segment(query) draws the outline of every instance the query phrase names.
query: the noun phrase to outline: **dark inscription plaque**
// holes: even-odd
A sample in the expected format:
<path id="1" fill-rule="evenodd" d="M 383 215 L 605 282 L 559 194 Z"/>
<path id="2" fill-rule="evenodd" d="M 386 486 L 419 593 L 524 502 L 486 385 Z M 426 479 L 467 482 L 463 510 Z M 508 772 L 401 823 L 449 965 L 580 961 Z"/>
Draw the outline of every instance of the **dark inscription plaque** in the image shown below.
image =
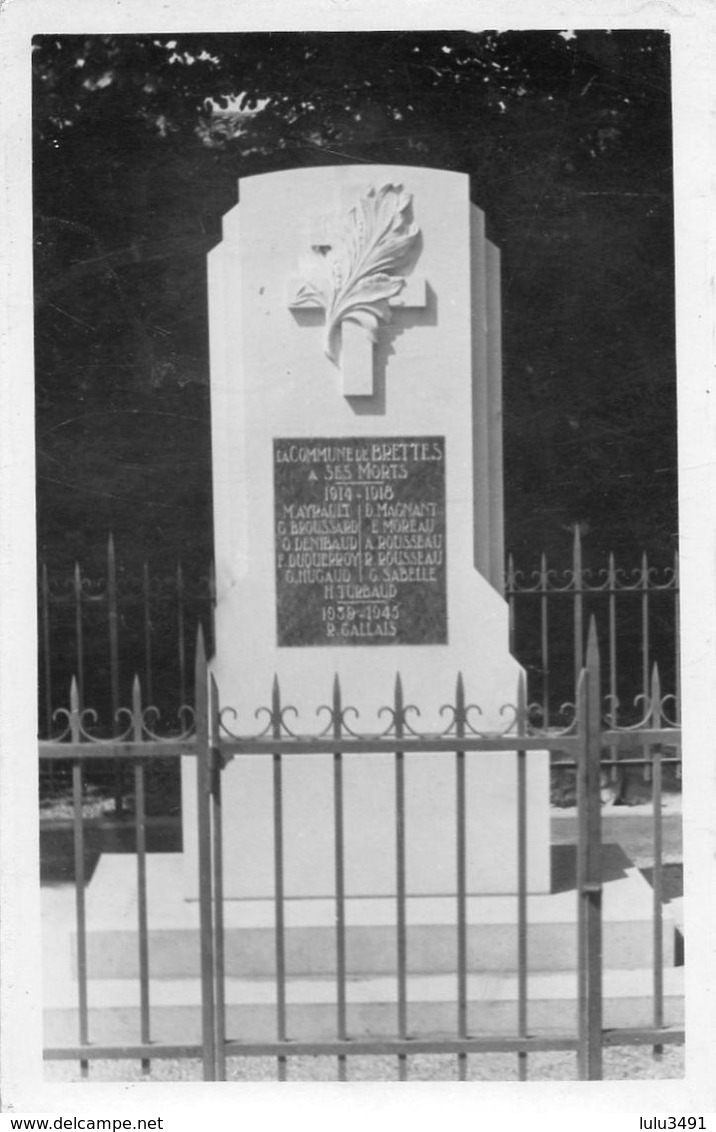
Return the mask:
<path id="1" fill-rule="evenodd" d="M 278 646 L 426 645 L 447 643 L 445 495 L 445 442 L 443 437 L 394 437 L 390 438 L 282 439 L 274 440 L 275 540 L 277 612 Z"/>

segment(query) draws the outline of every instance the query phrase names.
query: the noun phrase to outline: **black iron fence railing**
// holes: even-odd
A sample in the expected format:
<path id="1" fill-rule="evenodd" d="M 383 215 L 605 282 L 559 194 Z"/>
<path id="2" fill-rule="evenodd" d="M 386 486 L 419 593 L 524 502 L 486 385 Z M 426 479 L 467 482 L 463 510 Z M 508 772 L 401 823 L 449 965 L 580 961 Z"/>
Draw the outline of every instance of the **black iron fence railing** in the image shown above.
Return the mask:
<path id="1" fill-rule="evenodd" d="M 108 720 L 113 720 L 121 702 L 130 697 L 133 674 L 140 674 L 146 701 L 172 712 L 189 700 L 191 688 L 191 638 L 199 622 L 211 653 L 215 594 L 213 566 L 188 578 L 180 562 L 169 573 L 157 575 L 145 564 L 137 575 L 121 569 L 110 535 L 104 577 L 88 576 L 78 563 L 70 573 L 54 571 L 46 562 L 41 565 L 39 579 L 39 700 L 40 736 L 48 739 L 53 733 L 53 712 L 73 676 L 77 679 L 79 704 L 89 703 Z M 583 664 L 588 620 L 594 618 L 603 648 L 604 684 L 614 719 L 639 716 L 637 697 L 648 696 L 652 667 L 657 662 L 663 685 L 673 697 L 673 711 L 678 719 L 679 691 L 679 605 L 678 562 L 655 569 L 643 553 L 638 567 L 626 568 L 616 564 L 612 554 L 600 568 L 584 567 L 581 537 L 576 530 L 569 564 L 555 566 L 542 556 L 538 570 L 518 569 L 512 555 L 508 557 L 504 590 L 509 609 L 510 648 L 526 670 L 528 699 L 539 711 L 543 726 L 560 725 L 562 704 L 574 701 L 576 680 Z"/>
<path id="2" fill-rule="evenodd" d="M 680 636 L 678 558 L 656 569 L 643 552 L 636 568 L 618 566 L 612 553 L 600 568 L 585 567 L 581 535 L 576 527 L 570 563 L 556 567 L 542 554 L 539 569 L 528 571 L 516 568 L 512 554 L 508 558 L 504 593 L 510 609 L 510 649 L 527 671 L 530 701 L 538 705 L 544 726 L 560 722 L 562 703 L 573 701 L 575 684 L 583 663 L 587 624 L 594 618 L 603 650 L 604 687 L 613 721 L 631 714 L 633 720 L 640 718 L 639 700 L 648 698 L 653 664 L 658 664 L 663 686 L 669 690 L 673 716 L 677 719 L 680 696 L 679 640 Z"/>
<path id="3" fill-rule="evenodd" d="M 289 1077 L 292 1057 L 322 1054 L 336 1058 L 338 1080 L 349 1078 L 351 1056 L 388 1054 L 396 1058 L 400 1080 L 410 1077 L 410 1056 L 423 1053 L 455 1054 L 460 1079 L 467 1079 L 469 1056 L 491 1052 L 511 1052 L 517 1057 L 520 1079 L 528 1077 L 530 1053 L 547 1050 L 574 1050 L 581 1079 L 600 1079 L 605 1045 L 651 1044 L 657 1056 L 667 1043 L 684 1041 L 680 1019 L 666 1017 L 664 987 L 662 769 L 680 763 L 680 730 L 670 720 L 657 669 L 653 669 L 640 720 L 621 727 L 608 700 L 605 715 L 596 629 L 592 623 L 570 723 L 560 730 L 535 724 L 523 678 L 505 730 L 482 732 L 475 727 L 459 675 L 443 732 L 426 734 L 413 729 L 398 676 L 384 732 L 366 734 L 349 725 L 339 683 L 334 684 L 328 723 L 320 733 L 308 735 L 291 732 L 278 683 L 274 684 L 265 730 L 253 736 L 233 733 L 208 669 L 201 632 L 196 652 L 193 714 L 182 731 L 171 737 L 157 735 L 153 710 L 146 708 L 139 678 L 134 678 L 131 706 L 118 711 L 115 734 L 103 739 L 96 715 L 81 704 L 77 680 L 72 683 L 69 707 L 54 716 L 61 733 L 39 743 L 40 758 L 72 767 L 77 1005 L 77 1042 L 47 1047 L 45 1058 L 79 1060 L 85 1074 L 94 1059 L 137 1058 L 147 1070 L 154 1059 L 201 1057 L 205 1080 L 224 1080 L 230 1058 L 274 1057 L 279 1080 Z M 199 897 L 196 929 L 200 942 L 197 972 L 201 988 L 196 1042 L 152 1041 L 152 981 L 149 967 L 145 768 L 158 755 L 191 757 L 196 763 Z M 395 780 L 395 1032 L 374 1037 L 352 1032 L 346 954 L 346 920 L 343 758 L 367 752 L 392 756 Z M 505 752 L 517 758 L 517 1000 L 511 1032 L 490 1032 L 468 1009 L 471 970 L 467 940 L 465 759 L 475 751 Z M 93 764 L 108 761 L 132 767 L 136 868 L 136 939 L 139 991 L 135 1039 L 118 1043 L 92 1040 L 88 967 L 88 910 L 86 905 L 84 783 Z M 321 753 L 332 758 L 334 823 L 333 854 L 335 869 L 335 1035 L 319 1041 L 298 1033 L 292 1022 L 286 940 L 284 864 L 289 849 L 283 813 L 283 762 Z M 243 1025 L 238 1035 L 227 1010 L 222 827 L 222 776 L 229 760 L 259 755 L 272 761 L 272 839 L 274 863 L 273 970 L 274 1036 L 254 1035 Z M 452 761 L 455 777 L 455 911 L 454 1032 L 418 1033 L 410 1025 L 411 980 L 408 959 L 411 942 L 405 878 L 405 773 L 413 753 L 439 752 Z M 603 1003 L 601 779 L 604 765 L 612 767 L 615 751 L 621 763 L 650 768 L 653 874 L 652 1012 L 650 1024 L 604 1027 Z M 533 752 L 544 749 L 576 775 L 576 985 L 574 1026 L 539 1029 L 532 1022 L 530 935 L 527 886 L 526 765 Z"/>
<path id="4" fill-rule="evenodd" d="M 179 563 L 173 571 L 158 575 L 145 564 L 137 575 L 123 568 L 109 537 L 104 577 L 87 576 L 79 563 L 68 575 L 41 565 L 39 592 L 39 738 L 48 739 L 57 733 L 56 709 L 74 676 L 80 709 L 90 703 L 97 714 L 97 737 L 117 736 L 119 706 L 131 698 L 133 674 L 140 674 L 144 700 L 158 708 L 152 725 L 159 736 L 174 732 L 192 695 L 191 636 L 199 623 L 211 653 L 215 596 L 213 568 L 188 576 Z M 678 562 L 655 569 L 644 554 L 632 570 L 617 565 L 612 554 L 600 568 L 584 567 L 582 541 L 576 530 L 569 565 L 556 568 L 543 556 L 538 570 L 520 570 L 509 556 L 505 580 L 511 650 L 525 669 L 531 718 L 546 731 L 569 722 L 563 706 L 574 702 L 577 676 L 583 665 L 587 622 L 593 617 L 603 646 L 603 682 L 610 724 L 637 722 L 648 695 L 653 664 L 658 664 L 670 718 L 678 724 L 680 691 Z M 179 813 L 179 783 L 176 759 L 157 757 L 147 775 L 148 803 L 151 812 Z M 108 804 L 120 815 L 133 785 L 119 763 L 114 767 L 106 760 L 91 771 L 99 806 Z M 71 768 L 51 760 L 41 762 L 40 790 L 45 801 L 56 799 L 71 789 Z M 648 783 L 651 771 L 647 763 L 638 771 L 612 768 L 610 778 L 616 794 L 628 775 Z M 554 802 L 573 799 L 567 772 L 554 769 Z M 681 775 L 679 763 L 667 770 L 668 786 Z M 615 762 L 618 750 L 613 744 L 609 752 Z"/>

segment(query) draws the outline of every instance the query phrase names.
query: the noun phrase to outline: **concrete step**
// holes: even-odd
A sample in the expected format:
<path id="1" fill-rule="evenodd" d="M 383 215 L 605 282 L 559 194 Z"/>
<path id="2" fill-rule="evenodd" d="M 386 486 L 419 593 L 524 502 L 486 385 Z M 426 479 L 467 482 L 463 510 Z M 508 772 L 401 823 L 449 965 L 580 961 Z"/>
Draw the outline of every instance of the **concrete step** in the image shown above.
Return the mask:
<path id="1" fill-rule="evenodd" d="M 139 1041 L 136 863 L 131 856 L 104 854 L 87 890 L 89 1035 L 92 1043 L 129 1043 Z M 151 1040 L 198 1044 L 202 1032 L 197 904 L 183 899 L 180 854 L 152 854 L 147 858 L 149 919 Z M 652 891 L 640 873 L 627 865 L 608 871 L 604 891 L 604 1026 L 611 1027 L 652 1024 Z M 286 925 L 288 1032 L 291 1039 L 326 1040 L 336 1036 L 335 905 L 332 900 L 288 899 L 285 904 Z M 576 892 L 557 876 L 557 892 L 528 898 L 528 1019 L 532 1032 L 576 1032 Z M 472 1034 L 515 1034 L 517 1026 L 516 900 L 512 895 L 468 898 L 468 1027 Z M 273 902 L 260 900 L 225 902 L 227 970 L 227 1037 L 248 1040 L 272 1040 L 276 1032 Z M 355 1037 L 395 1035 L 397 1026 L 395 899 L 351 899 L 346 902 L 348 953 L 348 1032 Z M 457 1021 L 455 897 L 410 897 L 407 902 L 408 936 L 408 1022 L 411 1035 L 455 1034 Z M 75 1044 L 78 1035 L 74 890 L 70 885 L 43 888 L 45 1041 L 50 1046 Z M 683 968 L 674 967 L 674 921 L 667 905 L 664 919 L 666 1024 L 682 1023 Z"/>
<path id="2" fill-rule="evenodd" d="M 86 894 L 88 971 L 90 979 L 132 979 L 138 976 L 136 868 L 133 858 L 120 854 L 103 854 Z M 198 904 L 182 898 L 180 854 L 153 854 L 147 857 L 150 973 L 154 979 L 196 978 L 199 971 Z M 607 968 L 639 970 L 650 963 L 653 945 L 652 890 L 639 871 L 626 865 L 611 872 L 603 893 L 603 955 Z M 529 967 L 535 972 L 574 971 L 577 960 L 577 900 L 575 890 L 564 883 L 560 891 L 527 897 Z M 336 972 L 336 908 L 333 900 L 301 898 L 285 900 L 286 964 L 291 976 L 331 976 Z M 268 978 L 275 972 L 274 906 L 271 900 L 234 900 L 224 902 L 226 975 L 238 978 Z M 391 975 L 396 963 L 396 902 L 391 897 L 350 899 L 346 901 L 346 935 L 347 969 L 351 976 Z M 456 898 L 420 896 L 407 898 L 407 965 L 411 973 L 450 974 L 457 964 Z M 467 936 L 468 970 L 501 973 L 517 968 L 517 898 L 510 895 L 469 897 L 467 901 Z M 664 954 L 667 967 L 674 962 L 674 924 L 667 907 L 664 916 Z M 67 973 L 75 969 L 71 954 Z"/>
<path id="3" fill-rule="evenodd" d="M 200 1043 L 201 1034 L 201 991 L 199 979 L 158 980 L 150 986 L 151 1038 L 157 1042 Z M 139 1040 L 139 984 L 127 979 L 94 980 L 89 987 L 89 1036 L 92 1043 L 131 1043 Z M 235 1040 L 271 1041 L 276 1035 L 276 987 L 273 980 L 226 979 L 226 1035 Z M 287 980 L 288 1036 L 294 1040 L 327 1040 L 336 1037 L 336 981 L 313 978 Z M 509 1035 L 517 1032 L 517 978 L 512 975 L 473 975 L 468 978 L 468 1031 L 473 1035 Z M 455 976 L 412 976 L 408 981 L 408 1028 L 412 1037 L 457 1033 L 457 990 Z M 397 984 L 394 978 L 349 979 L 347 986 L 348 1035 L 355 1038 L 397 1034 Z M 576 1032 L 576 976 L 572 973 L 533 974 L 528 981 L 528 1020 L 530 1032 Z M 604 1024 L 606 1028 L 653 1024 L 652 974 L 649 970 L 609 971 L 604 972 Z M 71 1045 L 77 1040 L 76 985 L 65 983 L 53 989 L 44 1017 L 46 1046 Z M 669 1026 L 683 1023 L 683 967 L 664 971 L 665 1021 Z"/>

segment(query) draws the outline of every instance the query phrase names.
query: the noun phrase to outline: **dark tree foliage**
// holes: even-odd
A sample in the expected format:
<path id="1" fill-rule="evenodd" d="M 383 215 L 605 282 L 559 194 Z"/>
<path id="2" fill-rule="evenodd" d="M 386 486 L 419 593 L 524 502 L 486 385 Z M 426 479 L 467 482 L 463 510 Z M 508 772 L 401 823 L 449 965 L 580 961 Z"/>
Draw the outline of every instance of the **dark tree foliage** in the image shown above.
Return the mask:
<path id="1" fill-rule="evenodd" d="M 457 169 L 472 175 L 473 198 L 487 214 L 488 232 L 503 254 L 506 501 L 508 542 L 522 562 L 535 563 L 541 549 L 562 550 L 578 522 L 596 556 L 611 548 L 632 562 L 637 548 L 666 556 L 673 551 L 676 527 L 675 408 L 669 39 L 658 31 L 552 33 L 248 33 L 239 35 L 39 37 L 35 45 L 36 336 L 39 548 L 56 565 L 101 554 L 107 530 L 113 529 L 124 562 L 174 559 L 204 565 L 210 555 L 210 469 L 205 254 L 220 239 L 222 215 L 235 203 L 237 178 L 289 167 L 333 163 L 399 163 Z"/>

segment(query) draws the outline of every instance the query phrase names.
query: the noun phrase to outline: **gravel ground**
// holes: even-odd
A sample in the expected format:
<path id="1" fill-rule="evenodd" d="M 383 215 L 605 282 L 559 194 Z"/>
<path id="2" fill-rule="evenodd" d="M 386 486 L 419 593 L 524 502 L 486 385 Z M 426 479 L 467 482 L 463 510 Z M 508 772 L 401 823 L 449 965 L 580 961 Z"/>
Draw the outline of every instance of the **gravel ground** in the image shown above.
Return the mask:
<path id="1" fill-rule="evenodd" d="M 637 1080 L 679 1078 L 684 1076 L 684 1051 L 682 1046 L 666 1046 L 661 1057 L 655 1059 L 650 1048 L 625 1046 L 606 1049 L 604 1053 L 604 1080 Z M 150 1074 L 144 1075 L 139 1063 L 124 1061 L 98 1061 L 91 1063 L 89 1081 L 199 1081 L 203 1077 L 199 1060 L 163 1060 L 152 1063 Z M 517 1056 L 508 1054 L 468 1055 L 468 1081 L 518 1081 Z M 560 1052 L 530 1054 L 528 1060 L 528 1077 L 532 1080 L 576 1080 L 576 1054 Z M 457 1058 L 453 1055 L 416 1055 L 409 1058 L 408 1076 L 411 1081 L 457 1081 Z M 397 1080 L 397 1059 L 393 1057 L 356 1057 L 348 1058 L 348 1076 L 350 1081 L 379 1082 Z M 269 1058 L 230 1058 L 227 1064 L 227 1081 L 271 1082 L 276 1080 L 276 1060 Z M 297 1057 L 289 1060 L 288 1081 L 335 1081 L 337 1077 L 335 1057 Z M 45 1079 L 49 1082 L 82 1081 L 78 1066 L 74 1062 L 54 1062 L 45 1065 Z"/>

